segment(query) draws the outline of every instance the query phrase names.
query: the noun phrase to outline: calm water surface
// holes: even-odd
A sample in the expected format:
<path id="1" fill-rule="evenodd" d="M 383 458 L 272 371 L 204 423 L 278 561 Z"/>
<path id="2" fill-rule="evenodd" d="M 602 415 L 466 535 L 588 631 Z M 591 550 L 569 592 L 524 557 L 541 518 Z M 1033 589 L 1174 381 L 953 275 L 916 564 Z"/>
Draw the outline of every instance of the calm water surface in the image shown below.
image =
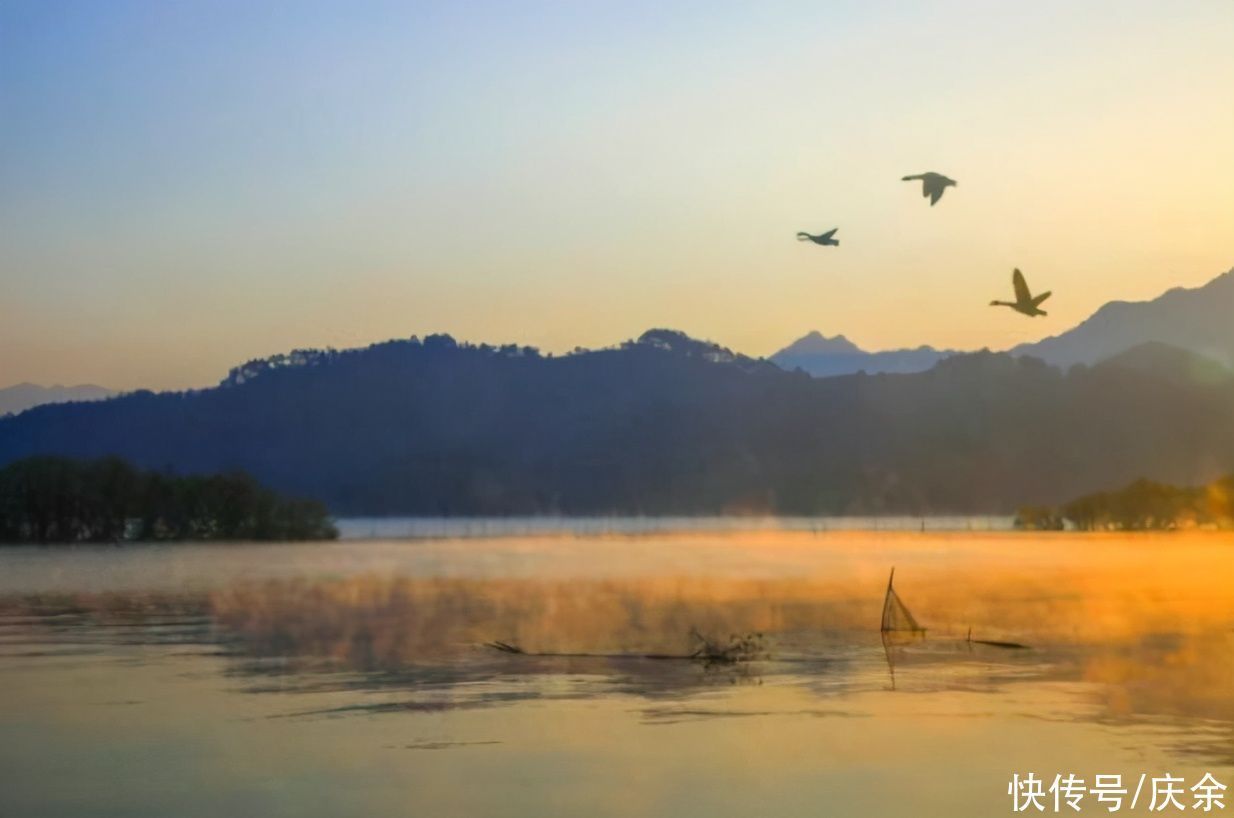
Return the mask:
<path id="1" fill-rule="evenodd" d="M 986 816 L 1012 813 L 1006 786 L 1013 773 L 1149 776 L 1170 772 L 1192 782 L 1207 772 L 1234 785 L 1234 541 L 1223 535 L 1136 536 L 714 530 L 636 535 L 551 535 L 324 544 L 0 550 L 0 816 L 688 816 Z M 752 661 L 717 663 L 659 657 L 687 655 L 692 629 L 723 641 L 731 634 L 761 633 L 763 654 Z M 881 639 L 877 625 L 890 566 L 903 599 L 929 631 L 924 639 Z M 974 639 L 1023 642 L 1029 649 L 1013 650 L 965 641 L 971 627 Z M 499 639 L 535 655 L 510 655 L 483 646 Z"/>

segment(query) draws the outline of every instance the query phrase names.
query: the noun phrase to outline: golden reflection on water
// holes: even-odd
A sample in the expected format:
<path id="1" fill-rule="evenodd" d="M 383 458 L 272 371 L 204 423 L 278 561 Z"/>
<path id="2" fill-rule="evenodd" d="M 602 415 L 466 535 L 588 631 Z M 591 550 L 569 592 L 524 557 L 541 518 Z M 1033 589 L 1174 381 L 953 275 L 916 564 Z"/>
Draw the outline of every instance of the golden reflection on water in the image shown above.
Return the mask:
<path id="1" fill-rule="evenodd" d="M 608 798 L 599 814 L 770 814 L 816 814 L 804 793 L 826 794 L 865 814 L 894 814 L 930 795 L 948 807 L 920 814 L 990 814 L 1004 806 L 994 793 L 1014 765 L 1105 764 L 1135 772 L 1134 763 L 1221 770 L 1234 766 L 1234 546 L 1228 536 L 810 534 L 762 532 L 752 535 L 568 538 L 332 546 L 207 552 L 215 559 L 235 559 L 229 573 L 196 572 L 194 582 L 172 585 L 152 562 L 184 558 L 170 549 L 131 564 L 132 554 L 110 556 L 109 590 L 42 583 L 27 563 L 22 576 L 39 592 L 0 597 L 0 728 L 37 713 L 61 730 L 102 716 L 59 693 L 65 667 L 134 696 L 169 702 L 150 725 L 112 725 L 125 740 L 141 741 L 147 728 L 192 734 L 208 718 L 230 724 L 240 712 L 263 721 L 258 736 L 236 726 L 233 739 L 265 744 L 270 733 L 312 731 L 318 740 L 288 751 L 280 766 L 336 764 L 342 750 L 384 770 L 383 749 L 447 750 L 468 762 L 419 765 L 412 804 L 440 814 L 544 814 L 559 797 L 580 810 Z M 719 667 L 687 660 L 648 660 L 646 654 L 687 654 L 691 629 L 720 638 L 752 632 L 764 634 L 769 658 Z M 878 624 L 888 570 L 895 564 L 897 591 L 929 632 L 922 639 L 880 639 Z M 719 789 L 754 772 L 783 790 L 702 805 L 680 794 L 694 780 Z M 516 789 L 521 809 L 465 791 L 476 768 Z M 582 757 L 598 763 L 551 790 L 524 783 L 547 774 L 528 757 L 566 769 Z M 641 774 L 653 757 L 661 768 L 647 783 L 659 789 L 650 807 L 622 790 L 622 778 Z M 980 787 L 929 780 L 949 766 L 979 779 Z M 854 776 L 884 782 L 877 797 L 847 787 Z M 569 656 L 508 655 L 483 646 L 499 639 L 533 653 Z M 974 638 L 1025 643 L 1024 651 L 967 642 L 970 627 Z M 276 570 L 234 572 L 235 565 L 263 565 L 280 557 Z M 48 578 L 62 558 L 46 553 Z M 174 662 L 176 674 L 157 675 L 162 662 Z M 258 767 L 269 762 L 232 748 Z M 375 793 L 391 782 L 368 781 Z"/>

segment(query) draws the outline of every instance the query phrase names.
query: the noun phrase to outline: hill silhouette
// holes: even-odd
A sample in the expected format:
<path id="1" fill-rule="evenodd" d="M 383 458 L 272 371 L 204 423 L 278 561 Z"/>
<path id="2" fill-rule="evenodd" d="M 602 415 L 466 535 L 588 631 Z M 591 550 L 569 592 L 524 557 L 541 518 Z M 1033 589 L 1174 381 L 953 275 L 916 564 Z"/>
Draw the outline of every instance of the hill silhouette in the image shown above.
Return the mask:
<path id="1" fill-rule="evenodd" d="M 1141 477 L 1194 485 L 1234 471 L 1234 379 L 1179 376 L 1177 355 L 1138 355 L 1136 367 L 1114 362 L 1062 371 L 1035 359 L 985 352 L 952 356 L 923 373 L 812 378 L 669 330 L 654 330 L 616 347 L 552 357 L 526 347 L 459 344 L 447 335 L 388 342 L 353 351 L 304 350 L 245 363 L 215 388 L 183 393 L 133 393 L 96 403 L 43 406 L 0 421 L 0 465 L 28 455 L 121 456 L 141 467 L 192 473 L 246 472 L 278 492 L 321 499 L 336 513 L 471 514 L 558 513 L 846 513 L 1009 512 L 1022 503 L 1050 504 Z"/>
<path id="2" fill-rule="evenodd" d="M 1202 286 L 1195 288 L 1175 288 L 1150 301 L 1138 302 L 1113 301 L 1104 305 L 1090 317 L 1069 331 L 1034 343 L 1020 345 L 1009 351 L 1015 355 L 1032 355 L 1053 364 L 1066 367 L 1078 363 L 1092 364 L 1147 342 L 1159 342 L 1197 353 L 1228 367 L 1234 366 L 1234 268 Z"/>
<path id="3" fill-rule="evenodd" d="M 86 384 L 66 387 L 59 385 L 47 387 L 31 383 L 23 383 L 0 388 L 0 416 L 7 414 L 16 414 L 39 405 L 65 402 L 99 400 L 115 394 L 112 390 L 90 384 Z"/>
<path id="4" fill-rule="evenodd" d="M 1202 383 L 1215 384 L 1234 377 L 1234 371 L 1212 359 L 1197 353 L 1157 341 L 1148 341 L 1102 361 L 1100 366 L 1132 370 L 1175 384 Z"/>

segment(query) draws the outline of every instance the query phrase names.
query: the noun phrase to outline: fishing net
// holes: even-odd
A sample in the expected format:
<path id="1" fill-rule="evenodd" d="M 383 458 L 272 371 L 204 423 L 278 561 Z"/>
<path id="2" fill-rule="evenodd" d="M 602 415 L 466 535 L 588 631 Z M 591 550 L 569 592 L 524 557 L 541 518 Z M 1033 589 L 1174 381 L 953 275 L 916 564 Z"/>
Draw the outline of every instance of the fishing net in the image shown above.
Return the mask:
<path id="1" fill-rule="evenodd" d="M 924 630 L 913 616 L 896 592 L 892 584 L 894 573 L 894 568 L 888 584 L 882 615 L 881 628 L 882 632 L 894 632 L 899 631 L 920 632 Z"/>

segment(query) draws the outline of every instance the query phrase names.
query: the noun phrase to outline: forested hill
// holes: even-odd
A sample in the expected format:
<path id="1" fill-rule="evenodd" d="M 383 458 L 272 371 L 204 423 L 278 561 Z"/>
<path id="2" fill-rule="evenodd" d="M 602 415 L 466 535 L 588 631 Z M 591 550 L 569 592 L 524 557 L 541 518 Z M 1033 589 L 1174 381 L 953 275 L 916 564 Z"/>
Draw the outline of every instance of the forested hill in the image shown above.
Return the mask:
<path id="1" fill-rule="evenodd" d="M 120 455 L 144 467 L 191 473 L 243 469 L 277 491 L 324 500 L 335 513 L 411 513 L 424 514 L 777 512 L 781 513 L 998 512 L 1026 503 L 1053 503 L 1140 477 L 1194 485 L 1234 470 L 1234 380 L 1227 376 L 1194 378 L 1190 354 L 1132 350 L 1113 362 L 1061 372 L 1036 360 L 989 353 L 958 355 L 918 374 L 811 378 L 667 331 L 654 331 L 619 347 L 549 358 L 525 347 L 460 346 L 446 336 L 390 342 L 348 352 L 301 352 L 239 366 L 218 388 L 186 393 L 135 393 L 98 403 L 44 406 L 0 421 L 0 464 L 29 454 Z"/>

